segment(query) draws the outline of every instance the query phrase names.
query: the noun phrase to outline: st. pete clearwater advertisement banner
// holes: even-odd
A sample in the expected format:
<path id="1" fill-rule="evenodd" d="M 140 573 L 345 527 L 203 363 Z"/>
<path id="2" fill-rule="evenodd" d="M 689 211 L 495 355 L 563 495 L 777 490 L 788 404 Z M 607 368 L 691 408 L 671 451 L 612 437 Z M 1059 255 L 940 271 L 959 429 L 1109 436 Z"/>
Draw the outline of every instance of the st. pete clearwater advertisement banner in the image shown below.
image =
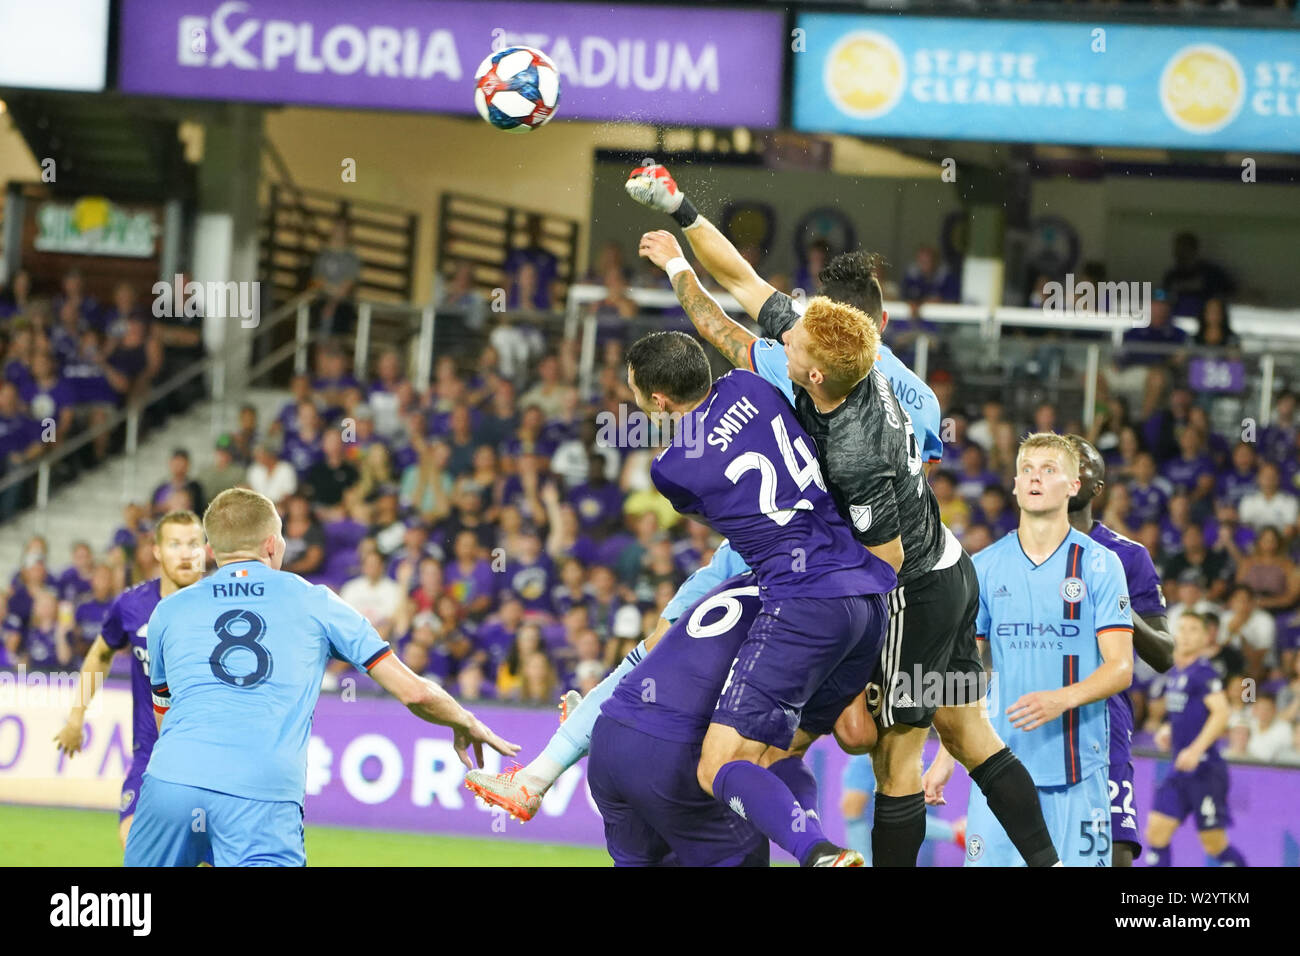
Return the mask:
<path id="1" fill-rule="evenodd" d="M 901 17 L 884 14 L 809 14 L 798 16 L 793 88 L 793 125 L 801 130 L 874 136 L 1205 149 L 1231 149 L 1294 152 L 1300 144 L 1300 29 L 1249 29 L 1058 22 Z"/>
<path id="2" fill-rule="evenodd" d="M 534 842 L 603 846 L 602 824 L 587 789 L 585 760 L 562 776 L 544 802 L 540 814 L 524 827 L 480 807 L 463 785 L 463 772 L 446 731 L 415 719 L 393 700 L 361 696 L 351 702 L 328 695 L 317 706 L 310 745 L 306 818 L 309 823 Z M 110 685 L 99 695 L 87 720 L 91 738 L 87 750 L 71 761 L 58 757 L 52 742 L 67 708 L 13 702 L 0 693 L 0 802 L 115 807 L 130 751 L 130 692 Z M 1252 865 L 1300 865 L 1300 770 L 1233 765 L 1229 803 L 1235 820 L 1231 838 Z M 557 712 L 480 705 L 474 710 L 503 737 L 521 744 L 524 761 L 538 754 L 556 726 Z M 839 807 L 845 756 L 831 742 L 816 743 L 808 758 L 820 784 L 822 816 L 830 838 L 843 839 Z M 1167 762 L 1137 758 L 1135 787 L 1140 826 L 1151 803 L 1156 783 L 1168 769 Z M 1175 865 L 1202 866 L 1206 861 L 1190 821 L 1174 838 Z M 948 791 L 948 805 L 936 811 L 946 819 L 964 816 L 970 781 L 959 769 Z M 926 846 L 923 858 L 934 865 L 960 866 L 963 854 L 955 845 Z M 489 751 L 488 767 L 498 769 L 503 759 Z"/>
<path id="3" fill-rule="evenodd" d="M 772 127 L 779 123 L 785 31 L 781 12 L 612 6 L 598 4 L 412 0 L 122 0 L 118 83 L 123 92 L 160 96 L 473 114 L 474 73 L 485 56 L 508 45 L 529 45 L 551 56 L 561 76 L 560 117 L 591 120 Z"/>

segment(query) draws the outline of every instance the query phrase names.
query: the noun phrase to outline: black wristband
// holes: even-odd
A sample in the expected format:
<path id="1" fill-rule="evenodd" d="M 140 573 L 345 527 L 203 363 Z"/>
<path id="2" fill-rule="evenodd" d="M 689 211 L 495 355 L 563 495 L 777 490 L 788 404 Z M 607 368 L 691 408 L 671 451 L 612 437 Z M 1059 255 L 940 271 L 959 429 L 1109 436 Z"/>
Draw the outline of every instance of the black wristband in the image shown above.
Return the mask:
<path id="1" fill-rule="evenodd" d="M 697 210 L 688 198 L 683 196 L 682 201 L 677 210 L 671 214 L 675 221 L 683 228 L 688 228 L 694 224 L 699 215 Z"/>

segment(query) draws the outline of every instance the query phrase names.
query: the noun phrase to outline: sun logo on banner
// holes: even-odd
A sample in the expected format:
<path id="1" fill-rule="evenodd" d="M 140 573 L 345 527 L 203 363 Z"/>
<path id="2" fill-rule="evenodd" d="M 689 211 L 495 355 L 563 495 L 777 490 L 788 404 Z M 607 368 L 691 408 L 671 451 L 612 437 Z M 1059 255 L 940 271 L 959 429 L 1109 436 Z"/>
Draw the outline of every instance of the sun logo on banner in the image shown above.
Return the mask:
<path id="1" fill-rule="evenodd" d="M 829 97 L 840 111 L 855 118 L 872 119 L 887 113 L 895 107 L 903 95 L 906 81 L 906 65 L 901 49 L 888 37 L 875 31 L 857 31 L 847 35 L 837 42 L 828 55 L 824 71 L 824 85 Z"/>
<path id="2" fill-rule="evenodd" d="M 1166 64 L 1160 80 L 1160 98 L 1164 111 L 1171 121 L 1180 128 L 1191 133 L 1206 134 L 1218 131 L 1235 119 L 1245 100 L 1245 78 L 1239 62 L 1230 52 L 1216 45 L 1200 44 L 1185 47 L 1177 51 Z"/>

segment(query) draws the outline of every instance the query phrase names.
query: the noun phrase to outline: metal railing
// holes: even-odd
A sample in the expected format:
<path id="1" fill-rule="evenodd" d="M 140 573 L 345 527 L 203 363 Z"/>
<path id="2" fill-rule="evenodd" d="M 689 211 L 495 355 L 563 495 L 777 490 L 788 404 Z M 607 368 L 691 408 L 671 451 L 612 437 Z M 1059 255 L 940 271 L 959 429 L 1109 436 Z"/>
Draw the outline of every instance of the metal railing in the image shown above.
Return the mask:
<path id="1" fill-rule="evenodd" d="M 125 426 L 125 438 L 122 453 L 125 460 L 124 499 L 128 497 L 136 485 L 136 455 L 139 446 L 141 418 L 145 411 L 201 375 L 211 376 L 211 432 L 215 437 L 225 425 L 229 398 L 227 356 L 221 352 L 197 361 L 141 395 L 129 398 L 124 406 L 105 421 L 86 430 L 0 478 L 0 493 L 36 478 L 34 510 L 43 529 L 47 518 L 53 469 L 91 443 Z M 254 342 L 292 318 L 295 324 L 293 337 L 248 367 L 242 374 L 243 382 L 253 382 L 292 357 L 295 373 L 307 373 L 310 346 L 326 337 L 310 330 L 311 307 L 317 293 L 313 290 L 301 293 L 274 311 L 253 329 Z M 413 379 L 422 392 L 431 380 L 434 319 L 433 305 L 419 307 L 362 301 L 357 303 L 358 319 L 354 356 L 358 378 L 364 376 L 369 363 L 369 346 L 374 309 L 395 310 L 419 316 Z"/>
<path id="2" fill-rule="evenodd" d="M 973 332 L 977 341 L 996 353 L 1006 341 L 1003 334 L 1018 329 L 1049 330 L 1060 333 L 1102 333 L 1106 341 L 1081 341 L 1076 344 L 1083 350 L 1082 417 L 1085 428 L 1093 424 L 1103 359 L 1122 347 L 1124 333 L 1146 323 L 1143 316 L 1121 312 L 1049 312 L 1039 308 L 938 303 L 924 303 L 915 316 L 923 321 Z M 1247 351 L 1255 351 L 1259 360 L 1259 424 L 1270 422 L 1277 383 L 1277 353 L 1294 353 L 1300 360 L 1300 310 L 1283 310 L 1233 304 L 1231 311 L 1233 329 Z M 581 336 L 580 381 L 584 394 L 590 394 L 596 357 L 597 317 L 583 309 L 607 296 L 607 289 L 602 285 L 582 284 L 571 287 L 565 309 L 565 338 Z M 666 289 L 629 288 L 625 295 L 644 309 L 679 309 L 675 293 Z M 923 333 L 916 338 L 912 369 L 924 381 L 930 369 L 931 338 Z M 714 291 L 713 296 L 726 312 L 749 321 L 739 303 L 727 293 Z M 912 315 L 912 305 L 893 299 L 884 303 L 885 312 L 895 321 Z M 1174 323 L 1191 335 L 1197 329 L 1196 318 L 1176 317 Z M 1161 351 L 1161 347 L 1143 343 L 1140 349 L 1145 352 Z"/>

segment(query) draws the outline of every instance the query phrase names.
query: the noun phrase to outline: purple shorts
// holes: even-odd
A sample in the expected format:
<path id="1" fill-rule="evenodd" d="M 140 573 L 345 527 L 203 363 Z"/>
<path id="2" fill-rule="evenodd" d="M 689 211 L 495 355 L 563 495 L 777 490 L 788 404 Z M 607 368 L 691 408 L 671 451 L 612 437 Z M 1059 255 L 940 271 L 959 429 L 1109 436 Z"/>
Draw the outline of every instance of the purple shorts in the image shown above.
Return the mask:
<path id="1" fill-rule="evenodd" d="M 1228 767 L 1221 759 L 1206 759 L 1195 771 L 1188 773 L 1170 770 L 1157 789 L 1153 810 L 1181 822 L 1190 814 L 1194 814 L 1198 831 L 1224 829 L 1232 825 L 1232 819 L 1227 799 L 1228 785 Z"/>
<path id="2" fill-rule="evenodd" d="M 842 710 L 870 683 L 881 650 L 889 617 L 884 594 L 836 598 L 789 598 L 765 601 L 733 663 L 711 721 L 731 727 L 747 739 L 788 750 L 799 726 L 814 735 L 829 734 Z"/>
<path id="3" fill-rule="evenodd" d="M 1110 728 L 1109 757 L 1109 798 L 1112 817 L 1111 826 L 1112 839 L 1117 842 L 1126 842 L 1134 845 L 1135 856 L 1142 848 L 1134 798 L 1134 768 L 1131 757 L 1132 716 L 1127 703 L 1113 697 L 1107 700 Z"/>
<path id="4" fill-rule="evenodd" d="M 1109 798 L 1112 817 L 1111 824 L 1112 841 L 1131 843 L 1134 847 L 1134 857 L 1141 851 L 1142 846 L 1134 800 L 1134 766 L 1130 760 L 1123 764 L 1112 762 L 1109 768 Z"/>
<path id="5" fill-rule="evenodd" d="M 122 789 L 119 816 L 120 821 L 134 815 L 138 801 L 144 772 L 149 762 L 150 753 L 135 753 L 133 757 L 125 778 Z"/>
<path id="6" fill-rule="evenodd" d="M 602 715 L 594 725 L 589 749 L 588 784 L 604 822 L 607 849 L 616 866 L 768 866 L 770 850 L 768 840 L 749 823 L 706 794 L 696 781 L 701 745 L 662 740 L 643 733 Z"/>

